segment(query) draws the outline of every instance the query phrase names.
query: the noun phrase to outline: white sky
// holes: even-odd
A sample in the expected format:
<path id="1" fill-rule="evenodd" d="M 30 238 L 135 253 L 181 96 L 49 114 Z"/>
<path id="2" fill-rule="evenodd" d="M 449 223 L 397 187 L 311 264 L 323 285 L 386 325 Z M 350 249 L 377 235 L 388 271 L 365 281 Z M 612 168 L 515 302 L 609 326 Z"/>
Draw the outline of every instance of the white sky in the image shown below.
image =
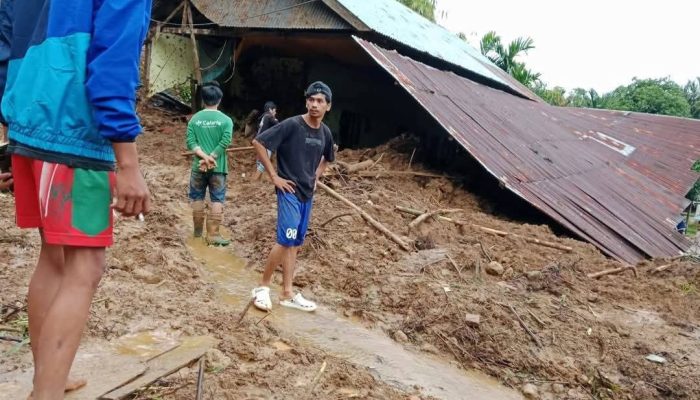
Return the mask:
<path id="1" fill-rule="evenodd" d="M 522 59 L 530 68 L 542 74 L 541 79 L 551 87 L 557 85 L 569 90 L 576 87 L 593 88 L 603 93 L 630 82 L 632 78 L 658 78 L 668 76 L 682 85 L 700 75 L 700 0 L 520 0 L 437 0 L 438 11 L 446 11 L 446 17 L 438 16 L 438 22 L 453 32 L 465 32 L 470 43 L 478 49 L 479 39 L 488 31 L 495 30 L 506 43 L 519 36 L 528 36 L 534 39 L 536 48 Z"/>

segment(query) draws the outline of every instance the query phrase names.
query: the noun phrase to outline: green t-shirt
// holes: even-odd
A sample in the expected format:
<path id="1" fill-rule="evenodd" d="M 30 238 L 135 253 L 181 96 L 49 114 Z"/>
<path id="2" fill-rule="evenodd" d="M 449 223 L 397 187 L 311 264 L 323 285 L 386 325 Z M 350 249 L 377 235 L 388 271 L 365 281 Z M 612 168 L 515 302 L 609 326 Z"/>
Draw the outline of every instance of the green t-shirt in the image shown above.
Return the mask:
<path id="1" fill-rule="evenodd" d="M 233 124 L 233 120 L 218 110 L 205 109 L 196 113 L 192 118 L 188 124 L 186 139 L 187 147 L 190 151 L 194 151 L 198 146 L 204 152 L 211 155 L 216 159 L 217 167 L 212 172 L 228 174 L 228 163 L 226 151 L 232 140 Z M 192 171 L 199 171 L 199 165 L 200 157 L 195 156 L 193 160 L 192 167 Z"/>

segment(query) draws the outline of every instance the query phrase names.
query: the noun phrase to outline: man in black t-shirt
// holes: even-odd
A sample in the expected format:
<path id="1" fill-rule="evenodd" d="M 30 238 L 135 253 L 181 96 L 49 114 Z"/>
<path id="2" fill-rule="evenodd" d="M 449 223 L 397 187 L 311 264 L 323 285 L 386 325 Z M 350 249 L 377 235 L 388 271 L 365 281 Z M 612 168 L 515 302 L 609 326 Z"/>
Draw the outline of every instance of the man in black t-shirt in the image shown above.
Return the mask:
<path id="1" fill-rule="evenodd" d="M 279 124 L 279 122 L 276 117 L 277 113 L 277 107 L 273 101 L 267 101 L 264 106 L 264 113 L 260 121 L 256 138 L 262 133 L 271 128 Z M 265 171 L 265 167 L 259 159 L 256 162 L 257 169 L 255 174 L 253 180 L 258 181 L 261 177 Z M 268 150 L 268 156 L 272 156 L 272 152 Z"/>
<path id="2" fill-rule="evenodd" d="M 317 308 L 315 303 L 304 298 L 300 293 L 294 294 L 292 284 L 298 248 L 303 244 L 311 212 L 316 181 L 325 171 L 327 164 L 335 160 L 333 137 L 330 130 L 322 121 L 326 113 L 331 109 L 332 93 L 330 88 L 322 82 L 313 82 L 305 92 L 307 113 L 290 118 L 262 133 L 252 142 L 259 158 L 276 188 L 278 204 L 277 243 L 270 252 L 260 286 L 252 290 L 256 308 L 269 311 L 272 306 L 269 288 L 274 270 L 281 264 L 283 268 L 283 291 L 280 297 L 280 305 L 305 311 L 313 311 Z M 277 152 L 278 171 L 274 171 L 268 152 Z"/>

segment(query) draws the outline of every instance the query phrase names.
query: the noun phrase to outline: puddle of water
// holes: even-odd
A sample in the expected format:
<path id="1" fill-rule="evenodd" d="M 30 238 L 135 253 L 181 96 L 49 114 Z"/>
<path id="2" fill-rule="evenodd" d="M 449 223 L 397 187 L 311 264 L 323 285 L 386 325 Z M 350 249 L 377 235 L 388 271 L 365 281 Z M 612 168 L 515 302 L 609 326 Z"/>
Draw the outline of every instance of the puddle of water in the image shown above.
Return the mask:
<path id="1" fill-rule="evenodd" d="M 523 399 L 519 393 L 503 386 L 498 382 L 482 373 L 461 370 L 438 358 L 408 351 L 381 332 L 366 329 L 360 325 L 339 317 L 332 311 L 321 307 L 314 313 L 306 314 L 276 306 L 268 319 L 279 329 L 293 335 L 306 343 L 357 364 L 368 367 L 379 379 L 407 391 L 412 391 L 414 386 L 422 387 L 425 393 L 443 399 L 500 400 Z M 257 284 L 260 277 L 256 271 L 245 268 L 246 263 L 232 253 L 230 248 L 209 247 L 200 239 L 189 238 L 186 243 L 194 257 L 201 263 L 208 273 L 206 279 L 218 286 L 220 301 L 241 308 L 249 301 L 251 289 Z M 289 346 L 280 342 L 272 345 L 285 352 Z"/>
<path id="2" fill-rule="evenodd" d="M 135 356 L 144 359 L 149 359 L 165 352 L 180 344 L 180 341 L 173 337 L 173 335 L 163 331 L 149 331 L 126 335 L 116 340 L 112 345 L 113 349 L 117 354 L 129 356 Z"/>

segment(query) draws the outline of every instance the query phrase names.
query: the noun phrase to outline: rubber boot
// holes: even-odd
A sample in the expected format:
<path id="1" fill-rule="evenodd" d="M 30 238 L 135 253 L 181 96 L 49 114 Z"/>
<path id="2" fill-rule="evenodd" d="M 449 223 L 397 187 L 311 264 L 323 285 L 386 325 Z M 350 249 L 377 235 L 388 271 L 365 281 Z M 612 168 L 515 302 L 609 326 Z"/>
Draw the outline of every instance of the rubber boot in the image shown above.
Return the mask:
<path id="1" fill-rule="evenodd" d="M 205 203 L 200 201 L 192 202 L 194 233 L 194 237 L 198 238 L 203 236 L 203 232 L 205 219 Z"/>
<path id="2" fill-rule="evenodd" d="M 231 242 L 225 239 L 220 235 L 219 228 L 223 218 L 221 213 L 216 214 L 212 212 L 210 212 L 207 218 L 206 224 L 207 230 L 207 244 L 215 246 L 228 246 Z"/>

